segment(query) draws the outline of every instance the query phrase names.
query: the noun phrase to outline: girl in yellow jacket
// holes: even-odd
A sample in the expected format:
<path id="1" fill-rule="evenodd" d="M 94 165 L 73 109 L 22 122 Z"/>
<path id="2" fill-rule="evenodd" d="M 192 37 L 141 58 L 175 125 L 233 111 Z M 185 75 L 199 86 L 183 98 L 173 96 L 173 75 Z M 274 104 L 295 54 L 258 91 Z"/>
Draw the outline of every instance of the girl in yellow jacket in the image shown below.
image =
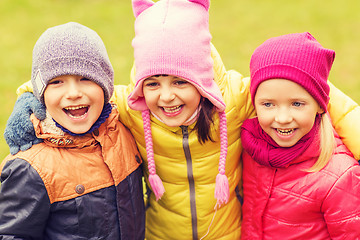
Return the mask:
<path id="1" fill-rule="evenodd" d="M 120 121 L 129 128 L 135 139 L 141 155 L 145 162 L 144 173 L 147 184 L 151 190 L 147 201 L 146 224 L 146 239 L 175 239 L 179 240 L 198 239 L 239 239 L 241 230 L 241 151 L 240 128 L 244 120 L 255 115 L 249 91 L 249 78 L 243 78 L 237 71 L 226 71 L 218 54 L 210 42 L 211 38 L 208 27 L 209 0 L 160 0 L 155 3 L 150 0 L 133 0 L 133 9 L 136 17 L 135 28 L 135 37 L 133 41 L 135 60 L 135 67 L 132 72 L 132 79 L 135 85 L 123 86 L 115 86 L 114 94 L 112 99 L 118 106 Z M 328 109 L 336 129 L 343 140 L 358 159 L 360 155 L 359 145 L 360 125 L 356 124 L 360 118 L 360 107 L 331 85 L 331 101 Z"/>

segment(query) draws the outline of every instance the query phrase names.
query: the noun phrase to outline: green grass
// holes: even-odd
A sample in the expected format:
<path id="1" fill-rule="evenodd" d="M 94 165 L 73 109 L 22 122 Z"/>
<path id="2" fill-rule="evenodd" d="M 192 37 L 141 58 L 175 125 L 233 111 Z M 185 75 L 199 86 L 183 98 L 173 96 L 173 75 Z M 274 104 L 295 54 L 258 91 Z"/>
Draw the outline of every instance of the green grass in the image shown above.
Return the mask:
<path id="1" fill-rule="evenodd" d="M 210 11 L 210 26 L 213 37 L 213 42 L 220 53 L 227 69 L 236 69 L 245 76 L 249 76 L 248 63 L 253 50 L 267 38 L 288 33 L 310 31 L 323 46 L 336 50 L 336 59 L 329 78 L 339 88 L 359 103 L 360 99 L 360 70 L 358 66 L 360 62 L 360 16 L 357 12 L 360 7 L 360 0 L 320 0 L 316 1 L 310 0 L 295 1 L 267 0 L 212 0 Z M 16 98 L 15 91 L 19 85 L 31 78 L 31 59 L 32 49 L 39 36 L 49 27 L 72 21 L 81 23 L 97 31 L 104 41 L 115 70 L 115 84 L 127 84 L 129 80 L 129 74 L 133 60 L 131 41 L 133 34 L 133 25 L 134 19 L 131 6 L 131 0 L 43 0 L 39 1 L 29 0 L 0 0 L 0 71 L 1 75 L 0 86 L 0 102 L 2 107 L 0 117 L 0 131 L 3 136 L 6 122 L 13 108 Z M 2 136 L 0 140 L 0 162 L 8 153 L 8 148 Z"/>

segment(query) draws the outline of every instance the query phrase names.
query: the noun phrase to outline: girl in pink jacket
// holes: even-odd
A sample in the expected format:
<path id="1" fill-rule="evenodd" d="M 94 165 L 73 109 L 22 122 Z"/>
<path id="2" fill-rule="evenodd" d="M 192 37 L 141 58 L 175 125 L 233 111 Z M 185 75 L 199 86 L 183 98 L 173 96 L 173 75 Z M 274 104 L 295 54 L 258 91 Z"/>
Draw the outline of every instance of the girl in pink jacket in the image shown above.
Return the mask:
<path id="1" fill-rule="evenodd" d="M 322 47 L 310 33 L 295 33 L 269 39 L 257 48 L 253 54 L 250 62 L 251 82 L 250 90 L 253 104 L 258 117 L 246 120 L 241 128 L 241 138 L 244 149 L 243 158 L 243 183 L 244 197 L 242 231 L 241 239 L 360 239 L 360 166 L 333 130 L 327 114 L 327 106 L 329 99 L 329 88 L 327 80 L 335 55 L 334 51 Z"/>

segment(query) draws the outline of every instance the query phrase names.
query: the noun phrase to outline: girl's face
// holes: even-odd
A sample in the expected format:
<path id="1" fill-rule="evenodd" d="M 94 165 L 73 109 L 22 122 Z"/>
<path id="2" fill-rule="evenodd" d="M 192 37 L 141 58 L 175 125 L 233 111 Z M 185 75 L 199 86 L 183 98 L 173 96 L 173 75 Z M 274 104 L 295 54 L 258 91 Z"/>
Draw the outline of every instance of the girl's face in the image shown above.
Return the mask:
<path id="1" fill-rule="evenodd" d="M 44 101 L 47 109 L 56 122 L 70 131 L 74 133 L 79 134 L 87 132 L 100 116 L 104 105 L 104 93 L 102 88 L 92 81 L 81 76 L 71 75 L 63 75 L 50 80 L 44 93 Z"/>
<path id="2" fill-rule="evenodd" d="M 143 84 L 143 92 L 146 103 L 150 111 L 162 120 L 167 125 L 173 127 L 177 127 L 185 124 L 187 120 L 191 117 L 198 107 L 200 102 L 201 96 L 197 89 L 190 83 L 178 77 L 169 75 L 156 75 L 146 79 Z"/>
<path id="3" fill-rule="evenodd" d="M 255 107 L 261 128 L 281 147 L 290 147 L 294 145 L 306 134 L 312 129 L 315 119 L 317 113 L 322 113 L 323 111 L 315 99 L 302 87 L 292 81 L 281 79 L 271 79 L 263 82 L 259 85 L 255 97 Z"/>

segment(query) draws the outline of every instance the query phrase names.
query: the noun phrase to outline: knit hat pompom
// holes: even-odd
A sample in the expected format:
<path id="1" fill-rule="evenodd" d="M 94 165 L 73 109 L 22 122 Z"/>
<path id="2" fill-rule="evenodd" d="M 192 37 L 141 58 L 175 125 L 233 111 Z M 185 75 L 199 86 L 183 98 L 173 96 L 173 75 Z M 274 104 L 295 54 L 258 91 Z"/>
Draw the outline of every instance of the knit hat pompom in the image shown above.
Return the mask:
<path id="1" fill-rule="evenodd" d="M 63 75 L 79 75 L 87 78 L 93 81 L 104 89 L 105 103 L 108 102 L 113 93 L 114 85 L 114 72 L 107 53 L 104 43 L 98 34 L 93 30 L 78 23 L 72 22 L 49 28 L 40 36 L 35 45 L 33 50 L 32 71 L 31 79 L 34 90 L 34 95 L 43 103 L 43 96 L 45 88 L 51 79 Z"/>
<path id="2" fill-rule="evenodd" d="M 329 93 L 330 89 L 327 80 L 336 54 L 333 50 L 324 48 L 309 32 L 303 33 L 294 33 L 268 39 L 255 50 L 251 58 L 250 65 L 251 83 L 250 90 L 253 103 L 258 86 L 265 80 L 274 79 L 284 79 L 293 81 L 301 86 L 310 93 L 319 104 L 324 111 L 327 111 L 327 105 L 329 101 Z"/>
<path id="3" fill-rule="evenodd" d="M 136 83 L 135 88 L 128 98 L 128 104 L 131 109 L 142 111 L 148 109 L 146 105 L 143 93 L 143 81 L 150 76 L 159 75 L 173 75 L 188 81 L 194 85 L 202 96 L 210 100 L 219 112 L 224 111 L 225 105 L 219 88 L 214 81 L 213 66 L 213 61 L 211 57 L 211 35 L 209 29 L 209 15 L 208 11 L 211 0 L 160 0 L 155 3 L 150 0 L 133 0 L 133 10 L 136 18 L 135 25 L 135 36 L 132 42 L 134 49 L 134 54 L 136 73 L 135 79 Z"/>

